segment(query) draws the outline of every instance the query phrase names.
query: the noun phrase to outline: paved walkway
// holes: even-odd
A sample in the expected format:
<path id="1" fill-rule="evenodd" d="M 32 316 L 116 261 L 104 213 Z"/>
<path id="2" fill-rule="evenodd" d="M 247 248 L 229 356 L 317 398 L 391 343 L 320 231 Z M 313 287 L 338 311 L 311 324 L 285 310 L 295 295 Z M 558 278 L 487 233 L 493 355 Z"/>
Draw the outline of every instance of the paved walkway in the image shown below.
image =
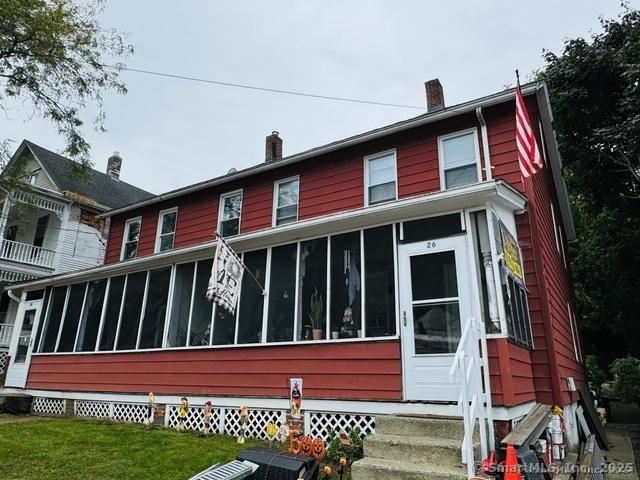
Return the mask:
<path id="1" fill-rule="evenodd" d="M 609 480 L 638 480 L 638 476 L 631 437 L 631 432 L 640 428 L 640 426 L 635 425 L 615 424 L 607 424 L 606 431 L 609 444 L 609 451 L 605 453 L 608 461 L 612 463 L 617 467 L 623 467 L 626 465 L 633 465 L 633 471 L 629 473 L 615 472 L 609 473 L 606 478 Z"/>

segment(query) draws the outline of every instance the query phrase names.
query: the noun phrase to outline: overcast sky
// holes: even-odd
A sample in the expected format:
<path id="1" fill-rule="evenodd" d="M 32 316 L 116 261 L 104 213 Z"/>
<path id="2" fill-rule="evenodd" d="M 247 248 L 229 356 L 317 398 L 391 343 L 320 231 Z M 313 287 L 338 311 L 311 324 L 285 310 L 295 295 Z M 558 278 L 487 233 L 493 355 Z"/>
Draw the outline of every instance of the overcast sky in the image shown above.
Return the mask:
<path id="1" fill-rule="evenodd" d="M 616 17 L 620 10 L 618 0 L 454 1 L 413 0 L 195 1 L 109 0 L 102 24 L 127 32 L 136 52 L 127 62 L 129 67 L 263 87 L 418 106 L 425 106 L 424 81 L 438 77 L 443 85 L 447 106 L 494 93 L 515 82 L 515 67 L 526 77 L 543 66 L 542 49 L 560 52 L 564 40 L 601 30 L 597 16 Z M 284 140 L 285 156 L 419 114 L 420 110 L 355 104 L 238 89 L 124 72 L 123 77 L 130 92 L 125 96 L 106 94 L 107 133 L 86 129 L 96 169 L 104 171 L 107 157 L 116 149 L 124 157 L 121 178 L 157 194 L 264 161 L 264 137 L 276 129 Z M 49 122 L 28 118 L 27 112 L 15 108 L 0 119 L 0 136 L 18 141 L 25 138 L 58 152 L 65 146 Z"/>

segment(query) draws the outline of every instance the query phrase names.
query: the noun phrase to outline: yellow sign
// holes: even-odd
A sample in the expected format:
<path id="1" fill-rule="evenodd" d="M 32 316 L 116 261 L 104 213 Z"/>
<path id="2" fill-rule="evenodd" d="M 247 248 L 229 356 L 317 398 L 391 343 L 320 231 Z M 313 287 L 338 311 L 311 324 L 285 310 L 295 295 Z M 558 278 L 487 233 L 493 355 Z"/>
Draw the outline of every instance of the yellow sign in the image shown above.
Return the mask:
<path id="1" fill-rule="evenodd" d="M 278 434 L 279 430 L 278 426 L 274 423 L 268 423 L 266 427 L 266 432 L 267 436 L 271 439 L 275 438 Z"/>
<path id="2" fill-rule="evenodd" d="M 503 257 L 506 265 L 510 272 L 519 280 L 523 281 L 522 259 L 521 258 L 520 249 L 515 239 L 502 223 L 500 221 L 500 230 L 503 247 Z"/>

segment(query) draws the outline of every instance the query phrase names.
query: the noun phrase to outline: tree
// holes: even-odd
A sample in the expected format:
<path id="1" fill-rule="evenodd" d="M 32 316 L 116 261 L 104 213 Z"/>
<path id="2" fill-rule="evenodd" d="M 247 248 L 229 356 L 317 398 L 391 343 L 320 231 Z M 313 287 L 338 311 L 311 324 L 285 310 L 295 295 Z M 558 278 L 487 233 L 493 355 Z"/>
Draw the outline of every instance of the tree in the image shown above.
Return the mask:
<path id="1" fill-rule="evenodd" d="M 623 4 L 623 12 L 617 20 L 601 20 L 602 31 L 587 40 L 579 38 L 566 41 L 561 55 L 544 52 L 545 68 L 541 75 L 549 87 L 558 138 L 579 241 L 571 247 L 572 267 L 582 319 L 582 330 L 587 351 L 597 356 L 604 366 L 616 358 L 640 353 L 640 197 L 640 13 Z"/>
<path id="2" fill-rule="evenodd" d="M 113 67 L 106 64 L 126 57 L 134 51 L 122 34 L 112 29 L 104 30 L 97 21 L 104 5 L 102 0 L 95 0 L 86 5 L 78 5 L 72 0 L 0 0 L 0 108 L 5 110 L 18 101 L 32 110 L 32 114 L 49 119 L 56 125 L 58 132 L 66 139 L 66 147 L 63 153 L 78 161 L 71 175 L 83 174 L 90 166 L 89 145 L 80 131 L 84 123 L 79 113 L 90 102 L 96 105 L 98 112 L 93 120 L 97 130 L 104 130 L 103 91 L 112 90 L 122 94 L 126 93 L 126 86 L 118 79 L 122 64 L 116 63 Z M 11 171 L 4 171 L 0 185 L 5 191 L 11 189 L 22 173 L 18 165 Z M 5 139 L 0 148 L 0 167 L 5 167 L 9 158 L 9 145 Z"/>
<path id="3" fill-rule="evenodd" d="M 626 357 L 615 360 L 612 365 L 611 370 L 614 380 L 612 387 L 612 393 L 619 398 L 628 402 L 633 402 L 640 405 L 640 359 L 631 357 Z"/>

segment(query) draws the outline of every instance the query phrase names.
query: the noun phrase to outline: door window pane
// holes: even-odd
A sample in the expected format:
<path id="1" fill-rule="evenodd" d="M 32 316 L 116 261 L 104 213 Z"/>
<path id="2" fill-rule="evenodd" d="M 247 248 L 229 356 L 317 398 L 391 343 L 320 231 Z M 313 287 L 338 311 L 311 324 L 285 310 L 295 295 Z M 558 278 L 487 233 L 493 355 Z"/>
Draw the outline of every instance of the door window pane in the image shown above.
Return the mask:
<path id="1" fill-rule="evenodd" d="M 294 337 L 293 333 L 294 325 L 296 269 L 297 243 L 272 248 L 271 268 L 269 292 L 268 326 L 267 341 L 271 342 L 292 341 Z"/>
<path id="2" fill-rule="evenodd" d="M 299 311 L 298 333 L 297 340 L 326 339 L 327 262 L 327 238 L 321 238 L 301 243 L 300 252 L 299 297 L 298 311 Z"/>
<path id="3" fill-rule="evenodd" d="M 103 279 L 101 280 L 93 281 L 89 283 L 84 309 L 82 315 L 76 348 L 76 351 L 94 351 L 95 349 L 99 325 L 102 313 L 107 280 Z"/>
<path id="4" fill-rule="evenodd" d="M 331 237 L 331 290 L 330 317 L 332 337 L 347 338 L 357 337 L 361 324 L 361 269 L 360 232 L 352 232 Z"/>
<path id="5" fill-rule="evenodd" d="M 239 234 L 239 230 L 242 201 L 242 193 L 238 193 L 221 197 L 222 201 L 222 211 L 220 225 L 220 232 L 223 237 L 233 236 Z"/>
<path id="6" fill-rule="evenodd" d="M 193 305 L 189 345 L 196 346 L 209 345 L 210 339 L 213 303 L 206 300 L 206 292 L 212 268 L 213 260 L 199 261 L 197 265 L 196 282 L 193 298 Z"/>
<path id="7" fill-rule="evenodd" d="M 116 349 L 119 350 L 128 350 L 136 348 L 137 339 L 147 275 L 147 271 L 143 271 L 128 275 L 120 324 Z"/>
<path id="8" fill-rule="evenodd" d="M 371 337 L 395 335 L 396 329 L 395 285 L 393 227 L 389 225 L 364 231 L 365 261 L 365 287 L 366 336 Z"/>
<path id="9" fill-rule="evenodd" d="M 263 311 L 264 311 L 264 297 L 261 289 L 253 278 L 248 274 L 243 275 L 238 316 L 238 343 L 242 344 L 251 343 L 260 343 L 262 339 Z M 261 285 L 265 285 L 265 278 L 267 250 L 260 250 L 258 251 L 248 252 L 244 254 L 244 262 L 247 267 L 253 274 Z"/>
<path id="10" fill-rule="evenodd" d="M 67 286 L 62 286 L 60 287 L 54 287 L 52 294 L 51 307 L 48 314 L 42 348 L 41 349 L 42 352 L 53 352 L 55 349 L 65 301 L 67 292 Z"/>
<path id="11" fill-rule="evenodd" d="M 140 339 L 139 348 L 158 348 L 162 347 L 170 280 L 171 274 L 171 267 L 168 267 L 160 269 L 149 271 L 149 283 Z"/>
<path id="12" fill-rule="evenodd" d="M 193 285 L 193 276 L 195 268 L 195 263 L 176 265 L 176 271 L 174 283 L 173 296 L 168 335 L 167 342 L 167 347 L 181 347 L 186 346 L 189 317 L 191 305 Z"/>
<path id="13" fill-rule="evenodd" d="M 125 279 L 125 275 L 111 278 L 110 281 L 105 314 L 99 348 L 102 351 L 109 351 L 114 349 L 115 339 L 123 295 Z"/>
<path id="14" fill-rule="evenodd" d="M 441 140 L 441 150 L 443 170 L 445 175 L 445 188 L 451 188 L 475 183 L 478 181 L 477 170 L 477 164 L 478 160 L 475 142 L 475 132 L 470 132 Z"/>
<path id="15" fill-rule="evenodd" d="M 74 348 L 83 302 L 87 283 L 72 285 L 62 328 L 59 345 L 57 351 L 62 352 L 72 352 Z"/>
<path id="16" fill-rule="evenodd" d="M 414 301 L 456 297 L 458 296 L 457 280 L 456 276 L 455 251 L 446 251 L 437 253 L 414 256 L 411 257 L 411 265 L 412 297 Z"/>
<path id="17" fill-rule="evenodd" d="M 26 359 L 34 323 L 35 319 L 36 309 L 28 309 L 24 314 L 16 352 L 15 363 L 24 363 Z"/>
<path id="18" fill-rule="evenodd" d="M 461 327 L 458 301 L 446 302 L 423 305 L 413 307 L 414 336 L 415 354 L 432 354 L 455 353 L 461 334 Z"/>

